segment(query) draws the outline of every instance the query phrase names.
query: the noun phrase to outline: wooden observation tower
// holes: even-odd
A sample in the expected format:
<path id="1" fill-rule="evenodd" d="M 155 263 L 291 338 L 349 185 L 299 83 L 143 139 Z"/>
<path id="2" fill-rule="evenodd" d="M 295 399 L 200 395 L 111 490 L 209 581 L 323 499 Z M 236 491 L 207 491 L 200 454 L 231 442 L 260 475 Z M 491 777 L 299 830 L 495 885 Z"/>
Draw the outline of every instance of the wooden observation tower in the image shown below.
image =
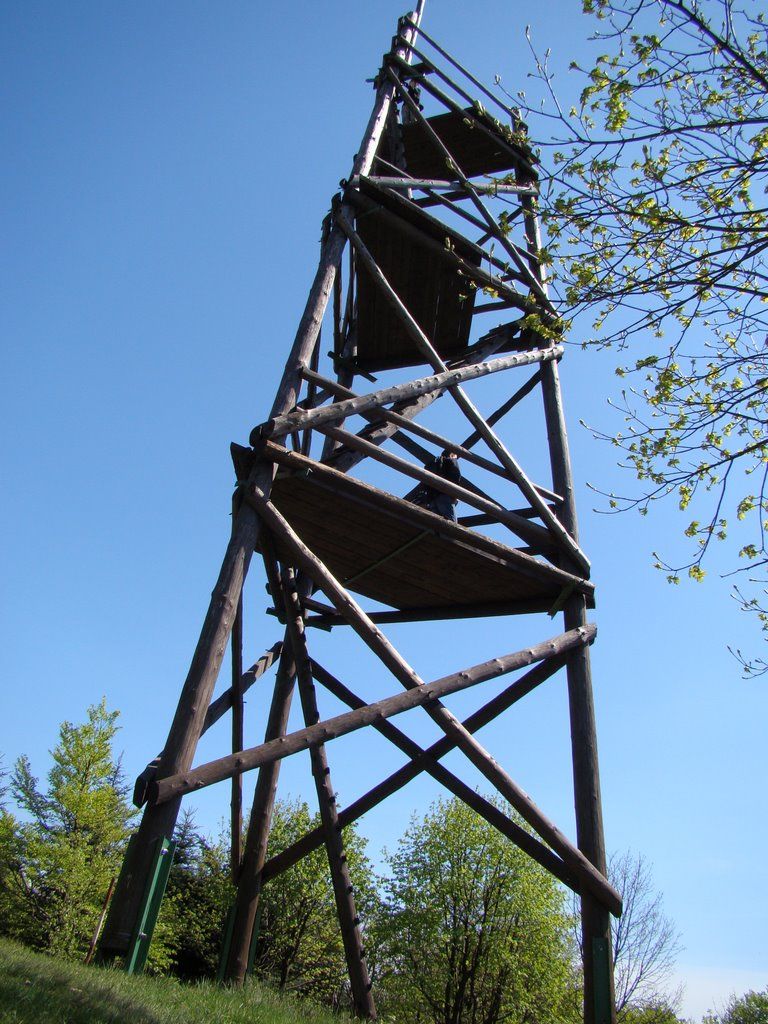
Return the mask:
<path id="1" fill-rule="evenodd" d="M 614 1021 L 609 915 L 621 913 L 621 899 L 606 879 L 589 648 L 596 634 L 586 615 L 595 602 L 588 561 L 579 543 L 558 365 L 562 356 L 558 319 L 539 260 L 536 162 L 518 117 L 420 28 L 420 10 L 402 19 L 375 83 L 375 102 L 351 171 L 323 224 L 320 263 L 268 418 L 252 430 L 249 446 L 231 445 L 237 480 L 231 538 L 163 752 L 137 780 L 135 798 L 146 809 L 123 866 L 100 946 L 100 958 L 142 962 L 162 893 L 173 832 L 183 795 L 231 779 L 233 873 L 238 888 L 222 975 L 235 983 L 245 977 L 261 886 L 322 844 L 327 852 L 355 1007 L 360 1016 L 376 1016 L 345 854 L 343 828 L 424 771 L 469 805 L 581 898 L 585 981 L 585 1022 L 604 1024 Z M 475 733 L 561 669 L 567 682 L 577 841 L 567 839 L 475 737 Z M 495 617 L 496 625 L 522 614 L 532 630 L 531 643 L 509 654 L 499 627 L 487 660 L 436 679 L 413 668 L 383 632 L 388 624 Z M 346 807 L 337 806 L 330 767 L 333 739 L 364 727 L 379 733 L 406 754 L 404 766 Z M 322 825 L 270 861 L 265 854 L 282 758 L 309 749 Z M 372 700 L 354 693 L 313 657 L 311 637 L 317 629 L 355 633 L 392 679 L 389 695 Z M 243 667 L 243 585 L 255 552 L 285 636 L 248 670 Z M 264 743 L 245 747 L 243 693 L 275 666 Z M 458 750 L 530 826 L 524 829 L 441 763 L 449 751 Z M 441 698 L 511 673 L 513 681 L 462 722 L 448 710 Z M 194 764 L 199 737 L 228 711 L 232 717 L 232 752 L 206 764 Z M 425 750 L 398 728 L 392 717 L 417 706 L 437 724 L 443 736 Z M 241 844 L 243 772 L 259 770 L 245 841 Z M 481 388 L 504 380 L 506 398 L 489 414 L 480 413 Z M 351 710 L 323 718 L 315 683 Z M 232 684 L 212 699 L 227 645 L 231 646 Z M 289 709 L 296 689 L 305 727 L 288 732 Z M 519 407 L 532 409 L 509 439 L 503 430 Z M 451 644 L 460 659 L 462 622 L 454 621 Z M 537 457 L 546 465 L 532 477 L 520 461 Z M 550 639 L 554 617 L 562 616 L 562 631 Z M 428 667 L 431 652 L 425 644 L 419 658 Z"/>

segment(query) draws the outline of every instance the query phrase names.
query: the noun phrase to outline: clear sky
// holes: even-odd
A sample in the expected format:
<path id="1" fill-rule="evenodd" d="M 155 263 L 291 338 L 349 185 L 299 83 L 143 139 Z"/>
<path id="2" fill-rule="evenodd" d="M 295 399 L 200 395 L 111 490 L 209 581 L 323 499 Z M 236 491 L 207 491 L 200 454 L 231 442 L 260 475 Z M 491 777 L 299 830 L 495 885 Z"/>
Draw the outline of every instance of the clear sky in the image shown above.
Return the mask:
<path id="1" fill-rule="evenodd" d="M 314 272 L 321 219 L 356 150 L 372 102 L 370 84 L 404 7 L 393 1 L 272 4 L 34 2 L 0 7 L 3 240 L 0 321 L 3 344 L 2 665 L 1 747 L 8 765 L 23 751 L 43 776 L 61 719 L 79 720 L 102 695 L 122 714 L 124 766 L 131 779 L 162 746 L 227 540 L 232 476 L 227 446 L 266 416 Z M 670 588 L 651 567 L 654 548 L 671 556 L 683 522 L 671 508 L 644 518 L 598 516 L 585 482 L 630 488 L 612 463 L 612 452 L 577 425 L 581 418 L 608 428 L 615 424 L 605 400 L 616 392 L 615 357 L 572 348 L 562 365 L 585 548 L 593 561 L 599 634 L 593 653 L 607 842 L 610 849 L 643 851 L 682 938 L 679 977 L 688 984 L 684 1010 L 695 1016 L 735 991 L 768 986 L 765 781 L 768 681 L 743 681 L 726 645 L 755 648 L 759 641 L 732 601 L 714 563 L 705 584 Z M 573 836 L 566 710 L 561 686 L 555 683 L 480 736 L 546 812 Z M 487 81 L 498 72 L 513 91 L 525 87 L 530 65 L 520 5 L 427 0 L 425 27 Z M 537 622 L 479 626 L 460 649 L 453 626 L 389 632 L 416 666 L 435 676 L 550 635 L 552 624 Z M 528 8 L 534 39 L 562 67 L 586 53 L 590 25 L 575 0 Z M 343 803 L 355 798 L 402 760 L 383 743 L 364 748 L 344 739 L 328 749 Z M 375 857 L 437 793 L 421 780 L 362 823 Z M 262 615 L 264 585 L 259 577 L 250 588 L 247 656 L 254 658 L 280 637 L 278 625 Z M 225 786 L 200 796 L 198 821 L 214 831 L 228 810 Z M 302 761 L 282 772 L 286 791 L 313 799 L 307 767 Z M 265 690 L 253 690 L 248 703 L 248 741 L 261 739 Z M 358 648 L 333 634 L 336 663 L 355 682 Z M 200 760 L 226 753 L 225 725 L 205 742 Z M 460 711 L 480 703 L 476 697 L 448 704 Z M 573 87 L 565 71 L 559 78 L 565 96 Z"/>

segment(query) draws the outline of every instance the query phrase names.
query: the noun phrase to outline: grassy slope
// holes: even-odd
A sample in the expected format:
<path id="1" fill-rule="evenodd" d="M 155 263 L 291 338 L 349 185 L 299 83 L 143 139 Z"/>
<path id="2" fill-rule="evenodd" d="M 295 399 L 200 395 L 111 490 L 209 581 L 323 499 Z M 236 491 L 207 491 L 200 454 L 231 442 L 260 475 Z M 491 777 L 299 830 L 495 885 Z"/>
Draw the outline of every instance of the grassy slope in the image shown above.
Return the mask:
<path id="1" fill-rule="evenodd" d="M 340 1024 L 344 1019 L 302 1003 L 285 999 L 254 984 L 241 991 L 225 990 L 209 985 L 186 986 L 169 979 L 127 976 L 120 971 L 69 963 L 38 954 L 5 940 L 0 940 L 0 1024 L 212 1024 Z"/>

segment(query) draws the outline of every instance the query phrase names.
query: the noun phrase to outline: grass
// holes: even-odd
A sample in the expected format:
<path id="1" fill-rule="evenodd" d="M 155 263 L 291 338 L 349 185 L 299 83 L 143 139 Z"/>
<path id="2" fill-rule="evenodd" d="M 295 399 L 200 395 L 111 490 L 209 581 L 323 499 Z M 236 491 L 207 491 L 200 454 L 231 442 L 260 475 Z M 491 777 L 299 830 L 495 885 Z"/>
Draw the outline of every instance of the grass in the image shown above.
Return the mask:
<path id="1" fill-rule="evenodd" d="M 94 967 L 60 960 L 34 952 L 7 940 L 0 940 L 0 1024 L 213 1024 L 339 1024 L 345 1019 L 310 1004 L 281 996 L 253 982 L 241 990 L 223 989 L 212 984 L 185 985 L 168 978 L 130 977 L 117 969 Z"/>

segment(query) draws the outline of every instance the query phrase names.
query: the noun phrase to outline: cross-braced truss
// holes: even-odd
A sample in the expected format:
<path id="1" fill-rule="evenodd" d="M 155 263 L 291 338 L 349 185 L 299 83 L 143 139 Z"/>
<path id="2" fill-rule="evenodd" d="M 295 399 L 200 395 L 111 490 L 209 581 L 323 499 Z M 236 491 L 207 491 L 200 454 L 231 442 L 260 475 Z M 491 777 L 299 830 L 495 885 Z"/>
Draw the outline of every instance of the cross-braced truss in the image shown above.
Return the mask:
<path id="1" fill-rule="evenodd" d="M 373 1018 L 375 1008 L 343 845 L 343 829 L 422 773 L 428 773 L 582 898 L 586 1021 L 604 1023 L 613 1019 L 608 915 L 621 913 L 620 897 L 606 880 L 588 648 L 596 634 L 585 613 L 595 603 L 587 558 L 579 544 L 558 372 L 560 327 L 540 257 L 536 161 L 519 117 L 420 29 L 420 13 L 403 18 L 377 79 L 373 111 L 350 176 L 325 221 L 319 266 L 270 417 L 251 432 L 249 446 L 231 446 L 237 477 L 232 536 L 164 751 L 137 780 L 135 799 L 147 805 L 119 882 L 101 945 L 102 957 L 124 954 L 138 933 L 148 942 L 144 900 L 158 842 L 170 839 L 183 795 L 229 778 L 232 786 L 232 863 L 237 893 L 222 976 L 240 982 L 246 973 L 261 886 L 322 844 L 327 852 L 356 1011 Z M 477 732 L 561 669 L 567 674 L 578 842 L 562 833 L 475 737 Z M 535 614 L 563 614 L 563 633 L 427 682 L 379 628 L 388 624 Z M 337 808 L 327 751 L 330 740 L 370 726 L 406 755 L 407 763 L 345 808 Z M 268 861 L 266 852 L 281 760 L 308 749 L 320 807 L 320 826 Z M 311 655 L 310 633 L 349 627 L 403 690 L 371 702 L 353 691 Z M 274 608 L 286 634 L 252 668 L 243 671 L 242 587 L 254 551 L 262 559 Z M 264 743 L 244 749 L 243 695 L 273 664 L 276 668 Z M 442 702 L 442 698 L 514 672 L 518 677 L 462 722 Z M 526 829 L 442 763 L 453 749 L 458 750 L 527 823 Z M 546 484 L 520 460 L 534 457 L 536 415 L 527 412 L 512 451 L 500 428 L 540 395 L 541 450 L 552 479 Z M 192 763 L 200 735 L 231 710 L 232 753 L 196 767 Z M 425 749 L 394 724 L 392 718 L 418 706 L 431 717 L 443 735 Z M 242 775 L 256 768 L 259 774 L 244 845 L 242 841 Z M 215 682 L 231 634 L 232 686 L 212 702 Z M 351 710 L 322 719 L 315 683 Z M 499 395 L 499 380 L 513 383 L 491 414 L 480 412 L 480 387 Z M 290 707 L 297 689 L 305 727 L 288 732 Z M 325 318 L 332 333 L 332 350 L 323 355 L 320 329 Z"/>

